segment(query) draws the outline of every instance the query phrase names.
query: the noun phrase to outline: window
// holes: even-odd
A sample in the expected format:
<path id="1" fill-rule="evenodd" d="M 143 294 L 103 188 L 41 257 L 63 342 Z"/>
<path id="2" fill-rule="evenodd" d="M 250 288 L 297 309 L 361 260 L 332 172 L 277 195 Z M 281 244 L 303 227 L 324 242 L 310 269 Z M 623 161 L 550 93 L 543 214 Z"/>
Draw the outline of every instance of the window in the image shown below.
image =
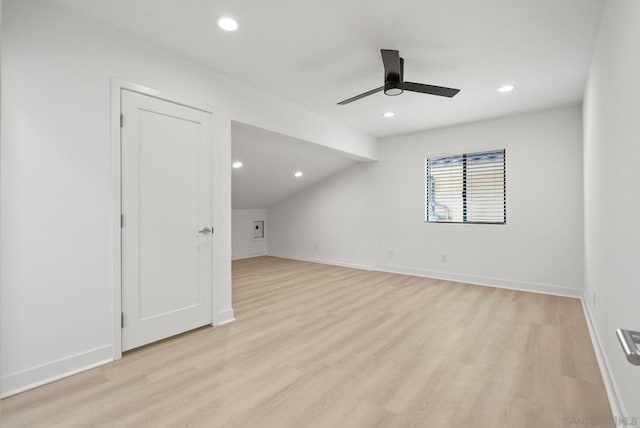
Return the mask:
<path id="1" fill-rule="evenodd" d="M 490 151 L 429 158 L 425 159 L 425 222 L 506 224 L 506 162 L 505 150 Z"/>

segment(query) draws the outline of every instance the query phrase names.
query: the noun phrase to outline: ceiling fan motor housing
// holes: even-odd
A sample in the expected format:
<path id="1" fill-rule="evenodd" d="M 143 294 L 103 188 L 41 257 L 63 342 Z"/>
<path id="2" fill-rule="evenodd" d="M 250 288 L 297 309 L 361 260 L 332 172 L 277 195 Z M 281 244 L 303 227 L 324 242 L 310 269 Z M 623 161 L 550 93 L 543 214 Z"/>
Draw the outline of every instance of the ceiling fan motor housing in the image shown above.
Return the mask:
<path id="1" fill-rule="evenodd" d="M 386 80 L 384 86 L 384 91 L 385 95 L 394 96 L 395 96 L 399 95 L 403 93 L 402 82 L 398 81 L 388 80 Z"/>
<path id="2" fill-rule="evenodd" d="M 394 96 L 399 95 L 403 93 L 402 82 L 403 84 L 404 64 L 404 59 L 399 57 L 399 70 L 396 70 L 388 72 L 385 69 L 385 78 L 384 91 L 385 95 Z"/>

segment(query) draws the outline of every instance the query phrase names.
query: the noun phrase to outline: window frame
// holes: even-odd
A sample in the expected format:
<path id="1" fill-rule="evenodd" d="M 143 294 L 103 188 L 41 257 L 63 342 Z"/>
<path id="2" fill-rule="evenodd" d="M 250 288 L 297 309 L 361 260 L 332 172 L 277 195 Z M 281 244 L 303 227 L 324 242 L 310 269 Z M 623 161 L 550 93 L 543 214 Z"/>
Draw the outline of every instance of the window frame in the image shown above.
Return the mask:
<path id="1" fill-rule="evenodd" d="M 507 145 L 501 148 L 487 149 L 476 149 L 468 150 L 447 154 L 433 154 L 424 156 L 424 165 L 423 169 L 424 185 L 424 204 L 423 209 L 424 223 L 435 224 L 466 224 L 489 225 L 507 225 L 507 149 Z M 467 156 L 481 153 L 503 151 L 504 160 L 503 167 L 503 197 L 504 205 L 502 222 L 470 221 L 430 221 L 428 213 L 429 201 L 427 178 L 428 161 L 433 158 L 456 157 L 463 157 L 464 161 L 463 166 L 463 194 L 462 198 L 463 210 L 463 217 L 466 217 L 465 207 L 467 203 L 466 196 L 466 162 Z"/>

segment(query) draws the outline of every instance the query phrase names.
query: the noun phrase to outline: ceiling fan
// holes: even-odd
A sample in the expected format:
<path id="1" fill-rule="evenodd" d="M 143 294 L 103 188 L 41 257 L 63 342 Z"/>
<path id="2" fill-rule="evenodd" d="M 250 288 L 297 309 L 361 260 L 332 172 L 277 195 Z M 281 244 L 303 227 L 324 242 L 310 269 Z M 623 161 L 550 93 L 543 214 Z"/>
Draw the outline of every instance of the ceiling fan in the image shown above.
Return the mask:
<path id="1" fill-rule="evenodd" d="M 399 56 L 399 51 L 395 50 L 381 49 L 381 53 L 385 74 L 384 86 L 382 86 L 339 102 L 338 105 L 344 105 L 384 90 L 385 95 L 394 96 L 402 94 L 404 90 L 408 91 L 448 97 L 450 98 L 456 95 L 461 90 L 457 89 L 404 81 L 404 59 Z"/>

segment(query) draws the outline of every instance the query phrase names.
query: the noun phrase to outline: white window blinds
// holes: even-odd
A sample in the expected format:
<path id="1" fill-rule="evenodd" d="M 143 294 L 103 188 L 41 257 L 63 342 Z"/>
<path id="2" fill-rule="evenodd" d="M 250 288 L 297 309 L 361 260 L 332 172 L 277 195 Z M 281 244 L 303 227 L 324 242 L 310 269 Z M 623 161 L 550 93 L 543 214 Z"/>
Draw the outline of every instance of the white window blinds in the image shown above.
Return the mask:
<path id="1" fill-rule="evenodd" d="M 506 224 L 506 155 L 505 150 L 490 151 L 429 158 L 425 159 L 425 221 L 433 222 Z"/>

